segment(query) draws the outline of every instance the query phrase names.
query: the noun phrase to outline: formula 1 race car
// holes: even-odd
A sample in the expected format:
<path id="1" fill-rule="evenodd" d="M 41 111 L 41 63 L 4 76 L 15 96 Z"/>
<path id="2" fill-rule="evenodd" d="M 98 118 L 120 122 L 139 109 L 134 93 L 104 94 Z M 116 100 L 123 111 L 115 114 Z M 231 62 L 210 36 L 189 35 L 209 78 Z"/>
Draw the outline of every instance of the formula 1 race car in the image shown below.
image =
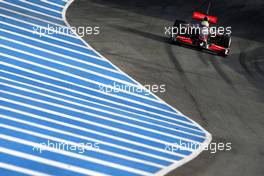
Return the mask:
<path id="1" fill-rule="evenodd" d="M 218 27 L 214 24 L 216 24 L 219 18 L 198 12 L 194 12 L 192 16 L 193 21 L 189 23 L 181 20 L 176 20 L 172 29 L 171 34 L 171 42 L 178 44 L 185 44 L 190 45 L 196 47 L 200 49 L 204 49 L 222 56 L 226 56 L 230 53 L 231 37 L 231 27 Z M 207 25 L 203 26 L 203 21 L 207 22 Z"/>

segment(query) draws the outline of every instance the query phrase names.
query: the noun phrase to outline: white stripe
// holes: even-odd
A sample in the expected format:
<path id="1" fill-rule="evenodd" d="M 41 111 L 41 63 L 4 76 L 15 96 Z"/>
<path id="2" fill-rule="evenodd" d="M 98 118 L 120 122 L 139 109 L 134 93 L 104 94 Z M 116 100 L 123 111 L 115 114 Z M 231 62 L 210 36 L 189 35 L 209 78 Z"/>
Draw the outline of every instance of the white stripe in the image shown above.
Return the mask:
<path id="1" fill-rule="evenodd" d="M 171 142 L 158 139 L 144 135 L 137 133 L 128 131 L 99 123 L 90 121 L 88 117 L 88 120 L 77 117 L 58 112 L 59 111 L 45 109 L 45 110 L 50 112 L 55 115 L 58 115 L 64 117 L 68 117 L 76 120 L 77 121 L 96 126 L 110 130 L 111 130 L 129 135 L 147 140 L 149 140 L 164 145 Z M 89 112 L 83 111 L 73 108 L 64 106 L 64 105 L 53 103 L 38 99 L 33 98 L 18 94 L 14 93 L 8 91 L 0 90 L 0 92 L 14 96 L 26 99 L 32 101 L 41 103 L 46 104 L 52 107 L 56 107 L 65 109 L 79 113 L 84 114 L 88 116 L 97 117 L 97 118 L 111 121 L 122 124 L 123 125 L 130 126 L 134 127 L 135 126 L 125 122 L 118 122 L 118 120 L 109 119 L 105 117 L 95 114 Z M 188 147 L 180 146 L 178 147 L 183 150 L 194 151 Z M 192 143 L 197 142 L 187 139 L 184 138 L 182 142 L 187 141 Z M 149 131 L 151 131 L 149 129 L 142 127 L 136 127 L 142 130 Z M 23 105 L 25 103 L 19 102 Z M 5 99 L 7 98 L 2 98 Z"/>
<path id="2" fill-rule="evenodd" d="M 48 0 L 39 0 L 41 1 L 51 5 L 56 6 L 62 8 L 64 8 L 64 6 L 51 2 Z"/>
<path id="3" fill-rule="evenodd" d="M 103 98 L 102 98 L 78 91 L 71 89 L 65 88 L 67 87 L 62 87 L 62 89 L 67 90 L 72 92 L 77 93 L 81 95 L 90 97 L 96 99 L 104 101 L 121 106 L 129 108 L 140 111 L 145 113 L 150 114 L 156 115 L 164 118 L 172 120 L 176 122 L 179 122 L 190 125 L 192 125 L 194 124 L 174 118 L 164 115 L 157 113 L 156 113 L 139 108 L 132 106 L 127 105 Z M 60 79 L 46 75 L 27 69 L 11 64 L 0 61 L 0 64 L 13 68 L 21 70 L 27 72 L 43 77 L 61 82 L 62 82 L 79 87 L 90 90 L 89 88 L 81 85 L 76 84 Z M 43 82 L 43 83 L 51 85 L 54 85 L 52 84 Z M 188 128 L 190 127 L 186 127 L 184 128 Z M 202 131 L 197 130 L 200 132 Z M 189 128 L 192 129 L 194 128 Z"/>
<path id="4" fill-rule="evenodd" d="M 7 11 L 23 16 L 28 17 L 32 19 L 38 20 L 42 22 L 47 23 L 47 25 L 52 24 L 58 26 L 56 27 L 61 27 L 61 29 L 68 29 L 70 31 L 69 27 L 55 23 L 42 19 L 36 18 L 38 17 L 31 16 L 15 11 L 8 9 L 6 9 L 0 6 L 0 9 L 2 9 L 6 11 Z M 44 26 L 33 23 L 23 20 L 9 16 L 4 14 L 0 14 L 2 16 L 5 18 L 8 18 L 25 24 L 30 25 L 32 26 L 32 30 L 35 28 L 33 27 L 38 27 L 38 29 L 45 29 L 45 31 L 50 31 L 52 30 L 47 27 L 49 26 Z M 60 35 L 62 35 L 76 39 L 78 39 L 78 37 L 74 35 L 67 33 L 59 32 Z M 33 30 L 32 32 L 34 32 Z"/>
<path id="5" fill-rule="evenodd" d="M 62 11 L 58 11 L 47 7 L 43 6 L 42 5 L 31 2 L 29 2 L 26 0 L 19 0 L 22 2 L 26 4 L 33 5 L 31 6 L 39 7 L 39 8 L 47 10 L 53 12 L 60 14 L 62 13 Z"/>
<path id="6" fill-rule="evenodd" d="M 99 133 L 101 135 L 105 135 L 103 136 L 118 140 L 129 143 L 135 145 L 147 148 L 153 150 L 159 151 L 160 152 L 165 153 L 179 157 L 184 157 L 186 156 L 175 152 L 171 152 L 160 148 L 158 148 L 141 143 L 133 141 L 123 138 L 106 134 L 101 132 L 96 132 L 92 130 L 95 134 Z M 0 96 L 0 100 L 3 101 L 4 101 L 18 105 L 33 109 L 44 112 L 57 115 L 62 117 L 76 121 L 79 121 L 83 123 L 86 123 L 85 120 L 76 118 L 72 116 L 66 115 L 59 113 L 49 110 L 35 106 L 30 105 L 16 101 L 10 100 L 5 98 L 1 98 Z M 166 144 L 168 143 L 164 143 L 164 149 Z M 89 120 L 87 123 L 89 124 Z"/>
<path id="7" fill-rule="evenodd" d="M 49 15 L 45 13 L 40 12 L 29 8 L 24 7 L 19 5 L 4 1 L 1 1 L 2 3 L 10 5 L 14 7 L 16 7 L 27 11 L 35 13 L 41 15 L 51 18 L 64 22 L 65 21 L 61 18 L 56 17 L 51 15 Z"/>
<path id="8" fill-rule="evenodd" d="M 114 163 L 106 161 L 100 159 L 94 158 L 84 155 L 74 153 L 63 150 L 58 149 L 42 145 L 41 147 L 45 150 L 48 151 L 69 157 L 71 157 L 82 160 L 90 162 L 97 164 L 106 166 L 107 167 L 111 167 L 117 169 L 126 171 L 137 174 L 148 176 L 152 173 L 137 169 L 129 167 Z M 7 140 L 25 145 L 34 147 L 40 145 L 37 143 L 33 142 L 21 139 L 21 138 L 12 137 L 7 135 L 4 135 L 0 134 L 0 138 Z M 36 133 L 26 130 L 21 129 L 7 125 L 0 124 L 0 127 L 6 128 L 24 133 L 33 135 L 33 134 L 37 135 Z M 78 146 L 77 142 L 75 146 Z M 80 146 L 83 147 L 85 146 Z"/>
<path id="9" fill-rule="evenodd" d="M 63 122 L 52 119 L 51 119 L 37 115 L 30 113 L 11 108 L 6 106 L 1 106 L 0 104 L 0 108 L 19 114 L 33 118 L 45 121 L 55 124 L 60 125 L 67 127 L 76 129 L 81 131 L 95 134 L 112 139 L 124 142 L 126 142 L 127 141 L 119 140 L 123 138 L 120 138 L 112 137 L 112 136 L 96 131 L 92 130 L 68 123 Z M 93 138 L 85 136 L 79 135 L 74 134 L 73 136 L 83 139 L 87 140 L 91 140 L 102 144 L 111 146 L 117 148 L 121 150 L 125 150 L 133 153 L 137 153 L 138 154 L 147 156 L 161 160 L 163 160 L 169 162 L 174 162 L 178 160 L 174 160 L 160 156 L 149 153 L 148 153 L 133 149 L 134 148 L 129 148 L 115 144 L 107 142 Z M 64 132 L 66 133 L 71 134 L 68 132 Z"/>
<path id="10" fill-rule="evenodd" d="M 13 121 L 24 124 L 39 128 L 63 134 L 79 138 L 82 137 L 83 140 L 83 138 L 82 136 L 72 133 L 49 127 L 42 125 L 37 124 L 35 123 L 22 120 L 10 117 L 0 114 L 1 118 L 7 119 Z M 112 152 L 111 152 L 101 149 L 97 150 L 95 150 L 96 152 L 101 153 L 112 156 L 128 160 L 144 164 L 151 166 L 157 167 L 159 168 L 163 168 L 164 166 L 143 160 L 134 158 L 120 154 Z M 91 150 L 89 146 L 83 146 L 77 143 L 59 138 L 41 134 L 36 132 L 37 133 L 31 134 L 38 137 L 39 137 L 48 139 L 54 141 L 58 141 L 64 143 L 70 144 L 74 146 L 77 146 L 85 148 L 88 150 Z M 90 140 L 86 139 L 86 140 L 94 142 L 98 142 L 100 141 Z M 102 144 L 101 142 L 100 144 Z"/>
<path id="11" fill-rule="evenodd" d="M 1 162 L 0 163 L 0 168 L 1 168 L 9 170 L 16 172 L 17 172 L 29 175 L 40 176 L 51 176 L 51 175 L 36 171 L 24 168 L 9 164 Z"/>
<path id="12" fill-rule="evenodd" d="M 12 88 L 20 90 L 34 94 L 42 96 L 56 100 L 63 102 L 64 102 L 78 106 L 93 110 L 98 111 L 112 115 L 117 116 L 123 119 L 127 119 L 140 122 L 145 124 L 144 120 L 143 122 L 130 117 L 125 115 L 121 115 L 113 112 L 88 106 L 78 103 L 64 99 L 56 97 L 41 93 L 31 90 L 25 88 L 19 87 L 12 85 L 0 82 L 0 85 L 4 85 L 8 87 L 12 87 Z M 154 133 L 177 139 L 181 140 L 185 140 L 190 142 L 194 142 L 200 143 L 194 140 L 181 137 L 167 133 L 144 127 L 134 124 L 126 123 L 123 121 L 113 119 L 105 117 L 99 116 L 97 116 L 98 118 L 107 120 L 115 122 L 121 124 L 144 130 Z M 146 123 L 148 124 L 154 126 L 156 125 L 152 123 Z M 93 113 L 91 113 L 91 116 L 93 116 Z M 205 138 L 200 136 L 199 136 L 201 138 Z M 182 132 L 181 130 L 180 133 Z M 76 108 L 75 110 L 77 110 Z"/>
<path id="13" fill-rule="evenodd" d="M 54 37 L 51 35 L 49 35 L 43 34 L 42 37 L 44 36 L 53 40 L 55 40 L 68 44 L 76 46 L 80 48 L 83 48 L 87 50 L 91 50 L 90 47 L 88 47 L 84 45 L 82 45 L 75 43 L 62 39 Z M 28 29 L 15 25 L 1 21 L 0 22 L 0 23 L 10 26 L 14 28 L 20 29 L 21 30 L 26 31 L 31 33 L 35 31 L 33 31 Z M 106 62 L 106 60 L 101 58 L 101 57 L 96 56 L 85 53 L 83 54 L 85 54 L 90 57 L 92 57 Z M 81 51 L 75 51 L 78 52 L 82 53 Z M 2 16 L 1 13 L 0 16 Z M 8 16 L 7 18 L 9 18 Z"/>
<path id="14" fill-rule="evenodd" d="M 60 162 L 48 159 L 47 159 L 29 154 L 21 152 L 19 152 L 15 150 L 8 149 L 6 148 L 0 147 L 0 151 L 9 155 L 11 155 L 29 160 L 31 160 L 40 163 L 48 165 L 66 170 L 67 170 L 79 173 L 86 175 L 106 176 L 111 176 L 109 175 L 108 175 L 90 170 L 76 166 L 67 164 Z M 2 134 L 1 136 L 3 136 Z"/>
<path id="15" fill-rule="evenodd" d="M 45 88 L 39 87 L 29 84 L 18 81 L 13 80 L 3 77 L 0 76 L 0 78 L 11 82 L 16 83 L 30 87 L 40 90 L 46 91 L 52 93 L 59 95 L 64 96 L 75 99 L 87 102 L 93 104 L 99 105 L 105 107 L 121 111 L 120 109 L 116 108 L 115 108 L 91 101 L 85 100 L 86 99 L 77 98 L 73 96 L 58 92 L 50 90 Z M 129 117 L 129 116 L 118 113 L 116 113 L 112 112 L 112 114 L 122 117 L 139 122 L 155 126 L 166 129 L 172 131 L 178 132 L 202 138 L 206 138 L 203 136 L 192 133 L 168 127 L 159 124 L 155 124 L 151 122 L 146 121 L 133 118 Z M 153 118 L 153 119 L 147 116 L 141 115 L 139 115 L 135 113 L 136 115 L 141 117 L 145 117 L 149 119 L 155 120 L 157 120 Z M 96 108 L 93 108 L 100 111 L 109 113 L 109 111 L 104 110 Z M 8 86 L 12 87 L 16 87 L 18 86 L 13 86 L 9 84 L 7 84 Z M 81 106 L 88 107 L 83 104 L 79 105 Z M 127 111 L 122 110 L 125 112 Z M 131 113 L 129 112 L 127 112 L 127 113 Z M 94 107 L 89 107 L 92 108 Z M 56 98 L 58 98 L 57 96 Z M 177 126 L 176 124 L 175 126 Z"/>
<path id="16" fill-rule="evenodd" d="M 109 88 L 112 88 L 112 86 L 110 85 L 103 84 L 99 82 L 88 79 L 80 76 L 76 75 L 60 70 L 43 65 L 33 62 L 21 59 L 14 56 L 11 56 L 6 54 L 0 53 L 1 56 L 7 57 L 11 59 L 23 62 L 29 64 L 46 69 L 52 71 L 65 75 L 79 79 L 83 81 L 95 84 L 99 85 L 98 86 L 99 89 L 101 85 L 102 86 L 107 87 Z M 172 111 L 171 111 L 154 106 L 135 100 L 121 96 L 113 94 L 108 93 L 101 90 L 93 89 L 94 88 L 85 87 L 85 89 L 88 89 L 97 92 L 101 94 L 107 95 L 112 97 L 120 99 L 137 104 L 155 109 L 165 112 L 166 112 L 173 115 L 177 115 L 176 112 Z M 139 94 L 131 93 L 127 92 L 124 90 L 121 91 L 143 99 L 147 99 L 151 101 L 157 101 L 157 103 L 161 104 L 164 102 L 161 102 L 158 100 L 151 99 L 144 96 L 141 97 Z M 32 73 L 32 71 L 28 71 L 31 73 Z M 2 47 L 4 47 L 3 44 Z M 79 85 L 78 85 L 79 87 L 81 86 Z M 74 84 L 76 83 L 71 83 Z M 139 84 L 138 86 L 140 86 Z M 136 87 L 135 85 L 134 87 Z"/>
<path id="17" fill-rule="evenodd" d="M 90 57 L 90 55 L 88 54 L 82 53 L 75 50 L 54 44 L 40 40 L 25 36 L 25 35 L 20 34 L 3 29 L 0 29 L 0 31 L 4 31 L 4 32 L 8 33 L 25 38 L 29 39 L 30 40 L 36 41 L 40 43 L 46 44 L 51 46 L 60 48 L 64 50 L 70 51 L 74 52 L 73 51 L 78 54 L 86 55 L 86 56 Z M 70 60 L 90 66 L 93 66 L 99 68 L 116 73 L 122 75 L 122 73 L 117 70 L 116 70 L 99 65 L 91 62 L 86 62 L 85 60 L 81 60 L 77 58 L 69 56 L 63 55 L 67 57 L 63 57 L 66 58 Z M 16 49 L 12 47 L 6 46 L 12 50 L 16 50 L 17 51 L 25 54 L 30 55 L 30 54 L 35 57 L 41 57 L 38 55 L 30 53 Z M 84 69 L 86 73 L 86 69 L 76 66 L 76 70 L 77 69 L 81 68 L 83 72 Z M 57 62 L 61 64 L 61 62 L 57 61 Z M 44 57 L 42 57 L 42 58 L 46 58 Z M 53 61 L 52 59 L 51 61 Z"/>

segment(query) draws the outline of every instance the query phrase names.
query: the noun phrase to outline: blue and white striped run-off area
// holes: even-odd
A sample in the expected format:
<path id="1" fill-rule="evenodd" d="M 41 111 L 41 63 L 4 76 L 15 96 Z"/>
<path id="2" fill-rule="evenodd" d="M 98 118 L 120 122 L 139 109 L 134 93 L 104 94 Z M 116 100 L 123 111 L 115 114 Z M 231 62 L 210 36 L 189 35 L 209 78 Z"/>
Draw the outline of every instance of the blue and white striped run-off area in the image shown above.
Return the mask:
<path id="1" fill-rule="evenodd" d="M 200 146 L 192 144 L 208 145 L 211 140 L 211 135 L 196 123 L 179 112 L 151 93 L 144 91 L 133 91 L 126 89 L 121 89 L 117 91 L 105 92 L 115 85 L 131 87 L 137 90 L 143 89 L 141 85 L 123 72 L 93 49 L 78 36 L 68 30 L 57 33 L 39 33 L 50 28 L 70 28 L 65 18 L 66 9 L 73 2 L 65 0 L 0 0 L 0 176 L 17 176 L 24 175 L 45 176 L 49 175 L 66 176 L 84 175 L 101 176 L 113 175 L 118 176 L 140 176 L 163 175 L 196 157 L 202 150 Z"/>

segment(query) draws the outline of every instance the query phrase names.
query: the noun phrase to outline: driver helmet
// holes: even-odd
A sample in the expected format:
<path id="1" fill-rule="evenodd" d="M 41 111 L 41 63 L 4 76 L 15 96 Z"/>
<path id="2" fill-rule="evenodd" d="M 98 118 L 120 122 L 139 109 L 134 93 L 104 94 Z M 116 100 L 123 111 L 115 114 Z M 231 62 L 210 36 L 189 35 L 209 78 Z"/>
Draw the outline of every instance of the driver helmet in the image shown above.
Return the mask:
<path id="1" fill-rule="evenodd" d="M 204 18 L 201 23 L 202 26 L 205 27 L 209 27 L 209 22 L 208 17 L 204 17 Z"/>

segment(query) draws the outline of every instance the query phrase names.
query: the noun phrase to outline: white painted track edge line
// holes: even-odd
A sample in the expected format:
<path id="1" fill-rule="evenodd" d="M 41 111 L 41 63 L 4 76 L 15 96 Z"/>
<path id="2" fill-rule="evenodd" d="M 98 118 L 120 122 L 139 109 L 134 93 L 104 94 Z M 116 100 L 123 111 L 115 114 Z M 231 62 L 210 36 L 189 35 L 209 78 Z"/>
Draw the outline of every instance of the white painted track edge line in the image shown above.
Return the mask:
<path id="1" fill-rule="evenodd" d="M 181 160 L 180 162 L 174 163 L 168 167 L 163 169 L 155 174 L 155 176 L 162 176 L 167 174 L 175 169 L 192 160 L 198 156 L 203 150 L 202 148 L 198 150 L 196 150 L 189 156 Z M 150 93 L 162 102 L 170 107 L 178 113 L 187 118 L 193 122 L 193 124 L 197 125 L 199 128 L 203 130 L 206 135 L 206 139 L 203 144 L 205 145 L 203 146 L 208 146 L 210 143 L 212 139 L 212 135 L 207 131 L 200 125 L 193 120 L 189 118 L 180 112 L 153 93 Z M 88 47 L 93 50 L 94 50 L 94 52 L 103 58 L 116 68 L 118 70 L 125 74 L 128 77 L 134 81 L 138 84 L 141 85 L 140 83 L 128 75 L 116 66 L 98 52 L 92 47 L 83 39 L 77 35 L 82 42 Z M 67 20 L 66 16 L 66 12 L 69 7 L 74 1 L 75 0 L 68 0 L 63 10 L 62 16 L 67 26 L 70 27 L 70 25 Z"/>

